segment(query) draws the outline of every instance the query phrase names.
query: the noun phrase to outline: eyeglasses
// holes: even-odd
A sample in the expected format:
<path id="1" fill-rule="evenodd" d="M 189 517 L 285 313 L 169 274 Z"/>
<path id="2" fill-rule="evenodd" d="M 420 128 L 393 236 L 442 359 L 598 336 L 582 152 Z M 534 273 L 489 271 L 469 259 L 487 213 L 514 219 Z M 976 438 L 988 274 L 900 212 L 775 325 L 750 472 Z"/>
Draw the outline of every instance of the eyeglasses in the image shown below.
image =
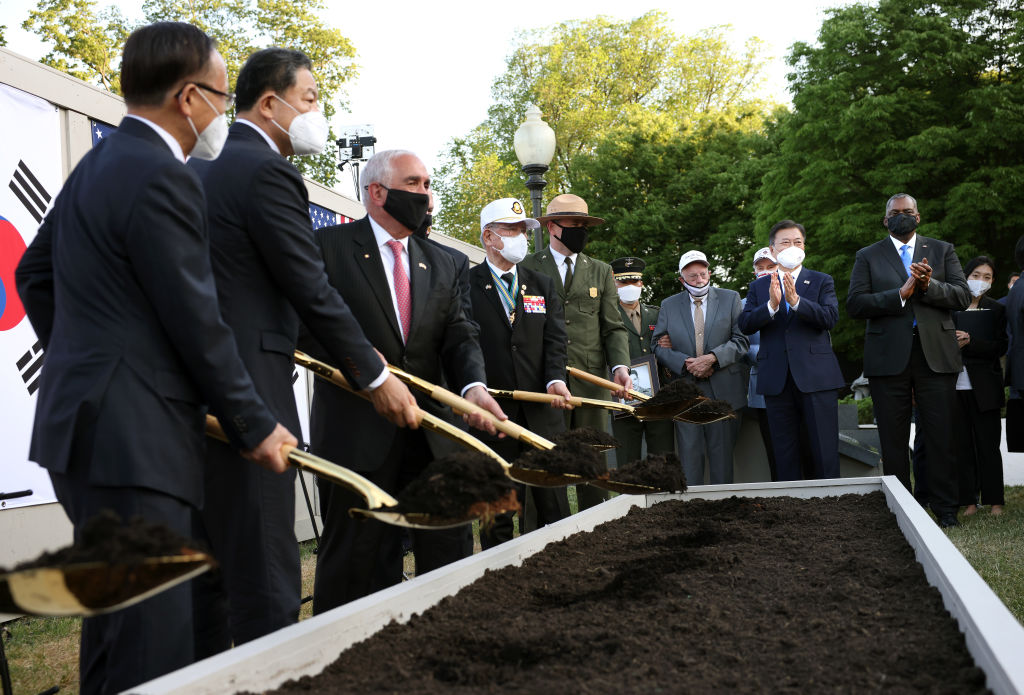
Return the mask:
<path id="1" fill-rule="evenodd" d="M 188 84 L 193 84 L 202 89 L 220 96 L 224 98 L 226 103 L 225 107 L 225 111 L 230 110 L 234 105 L 236 98 L 235 93 L 229 93 L 221 91 L 202 83 L 196 82 L 192 82 Z M 175 95 L 175 99 L 179 98 L 187 85 L 187 84 Z"/>
<path id="2" fill-rule="evenodd" d="M 774 247 L 779 248 L 785 248 L 791 246 L 795 246 L 803 249 L 805 241 L 801 238 L 795 239 L 778 239 L 773 243 Z"/>

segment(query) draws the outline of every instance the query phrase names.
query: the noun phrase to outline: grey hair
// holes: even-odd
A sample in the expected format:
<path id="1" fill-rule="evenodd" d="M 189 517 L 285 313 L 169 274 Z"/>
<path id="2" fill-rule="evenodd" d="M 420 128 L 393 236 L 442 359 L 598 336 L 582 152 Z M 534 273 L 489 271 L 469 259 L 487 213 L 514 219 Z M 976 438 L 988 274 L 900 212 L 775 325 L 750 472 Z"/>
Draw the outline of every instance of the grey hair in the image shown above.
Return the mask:
<path id="1" fill-rule="evenodd" d="M 912 201 L 914 210 L 917 211 L 918 207 L 916 199 L 911 195 L 904 193 L 897 193 L 890 197 L 887 202 L 885 212 L 887 216 L 890 211 L 893 203 L 896 199 L 906 198 Z"/>
<path id="2" fill-rule="evenodd" d="M 411 150 L 394 149 L 377 152 L 366 164 L 362 171 L 360 178 L 360 186 L 366 190 L 371 183 L 379 183 L 388 187 L 391 186 L 394 173 L 393 161 L 400 157 L 409 155 L 416 156 Z"/>

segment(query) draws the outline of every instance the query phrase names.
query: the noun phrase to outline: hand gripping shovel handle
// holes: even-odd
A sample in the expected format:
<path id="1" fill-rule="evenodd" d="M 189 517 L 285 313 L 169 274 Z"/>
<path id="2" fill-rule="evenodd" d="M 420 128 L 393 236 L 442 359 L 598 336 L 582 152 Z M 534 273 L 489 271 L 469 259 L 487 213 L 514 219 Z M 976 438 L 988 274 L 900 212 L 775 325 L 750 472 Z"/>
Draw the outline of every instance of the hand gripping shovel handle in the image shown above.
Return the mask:
<path id="1" fill-rule="evenodd" d="M 449 406 L 456 412 L 479 415 L 491 421 L 497 430 L 509 436 L 526 443 L 539 449 L 554 449 L 554 443 L 521 426 L 514 423 L 510 420 L 500 420 L 492 413 L 448 390 L 406 372 L 389 364 L 388 369 L 397 377 L 407 384 L 419 389 L 438 401 Z"/>
<path id="2" fill-rule="evenodd" d="M 448 422 L 417 407 L 417 413 L 420 419 L 420 425 L 446 437 L 456 442 L 478 451 L 494 459 L 507 471 L 511 465 L 481 441 Z M 297 364 L 313 372 L 316 376 L 368 401 L 372 400 L 365 391 L 355 389 L 338 369 L 312 357 L 296 349 L 295 358 Z"/>
<path id="3" fill-rule="evenodd" d="M 365 499 L 369 509 L 396 506 L 398 501 L 375 484 L 355 472 L 324 459 L 289 445 L 283 445 L 281 451 L 291 465 L 301 470 L 309 471 L 351 490 Z M 226 443 L 228 439 L 216 418 L 208 414 L 206 418 L 206 435 Z"/>
<path id="4" fill-rule="evenodd" d="M 567 367 L 568 373 L 576 378 L 607 389 L 614 393 L 622 390 L 622 386 L 613 381 L 601 378 L 590 373 L 573 367 Z M 652 397 L 631 389 L 628 392 L 630 396 L 638 400 L 645 401 Z"/>

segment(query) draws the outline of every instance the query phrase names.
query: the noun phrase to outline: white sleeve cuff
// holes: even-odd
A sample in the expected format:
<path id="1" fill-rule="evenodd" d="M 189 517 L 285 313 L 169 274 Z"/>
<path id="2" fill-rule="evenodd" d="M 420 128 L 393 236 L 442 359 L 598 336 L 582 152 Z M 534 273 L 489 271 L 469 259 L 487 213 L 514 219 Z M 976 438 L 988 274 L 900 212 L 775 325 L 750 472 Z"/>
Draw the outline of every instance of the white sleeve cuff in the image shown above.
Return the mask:
<path id="1" fill-rule="evenodd" d="M 472 382 L 464 387 L 460 392 L 460 396 L 465 397 L 466 392 L 472 388 L 479 386 L 486 388 L 485 382 Z"/>
<path id="2" fill-rule="evenodd" d="M 565 381 L 561 379 L 550 380 L 546 385 L 546 390 L 551 388 L 552 385 L 556 383 L 563 383 L 561 384 L 566 385 Z"/>
<path id="3" fill-rule="evenodd" d="M 382 385 L 387 379 L 390 373 L 387 367 L 385 366 L 380 374 L 367 386 L 367 390 L 372 391 Z"/>

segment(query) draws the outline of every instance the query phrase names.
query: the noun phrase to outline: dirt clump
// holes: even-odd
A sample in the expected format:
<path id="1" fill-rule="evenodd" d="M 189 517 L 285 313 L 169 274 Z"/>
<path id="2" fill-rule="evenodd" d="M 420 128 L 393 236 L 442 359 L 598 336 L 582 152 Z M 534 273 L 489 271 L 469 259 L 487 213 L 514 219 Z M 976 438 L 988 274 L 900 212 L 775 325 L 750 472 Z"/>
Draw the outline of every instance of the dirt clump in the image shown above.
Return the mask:
<path id="1" fill-rule="evenodd" d="M 552 437 L 552 441 L 556 444 L 556 448 L 563 448 L 567 449 L 579 447 L 591 447 L 614 448 L 620 446 L 620 442 L 613 436 L 605 432 L 587 427 L 581 427 L 558 433 Z"/>
<path id="2" fill-rule="evenodd" d="M 657 406 L 677 403 L 686 404 L 702 397 L 703 393 L 695 383 L 685 378 L 679 378 L 664 385 L 649 399 L 642 402 L 643 406 Z"/>
<path id="3" fill-rule="evenodd" d="M 679 415 L 683 419 L 697 424 L 708 423 L 722 419 L 734 413 L 734 410 L 728 402 L 723 400 L 707 400 L 698 403 Z"/>
<path id="4" fill-rule="evenodd" d="M 442 519 L 459 519 L 473 513 L 470 509 L 482 503 L 488 507 L 499 503 L 507 510 L 517 510 L 519 506 L 515 497 L 515 483 L 506 474 L 504 469 L 495 459 L 474 450 L 449 454 L 431 462 L 418 477 L 405 486 L 397 495 L 398 507 L 387 507 L 385 511 L 395 511 L 405 514 L 426 514 Z"/>
<path id="5" fill-rule="evenodd" d="M 514 463 L 515 468 L 544 471 L 558 475 L 575 475 L 593 480 L 604 473 L 603 455 L 592 446 L 604 437 L 597 436 L 602 434 L 588 428 L 581 428 L 561 433 L 552 438 L 556 446 L 551 450 L 531 449 L 521 454 Z"/>
<path id="6" fill-rule="evenodd" d="M 609 481 L 639 485 L 651 487 L 661 491 L 672 492 L 682 492 L 686 490 L 686 480 L 682 470 L 680 461 L 675 453 L 670 452 L 662 454 L 649 454 L 646 458 L 634 461 L 622 467 L 609 471 Z"/>

